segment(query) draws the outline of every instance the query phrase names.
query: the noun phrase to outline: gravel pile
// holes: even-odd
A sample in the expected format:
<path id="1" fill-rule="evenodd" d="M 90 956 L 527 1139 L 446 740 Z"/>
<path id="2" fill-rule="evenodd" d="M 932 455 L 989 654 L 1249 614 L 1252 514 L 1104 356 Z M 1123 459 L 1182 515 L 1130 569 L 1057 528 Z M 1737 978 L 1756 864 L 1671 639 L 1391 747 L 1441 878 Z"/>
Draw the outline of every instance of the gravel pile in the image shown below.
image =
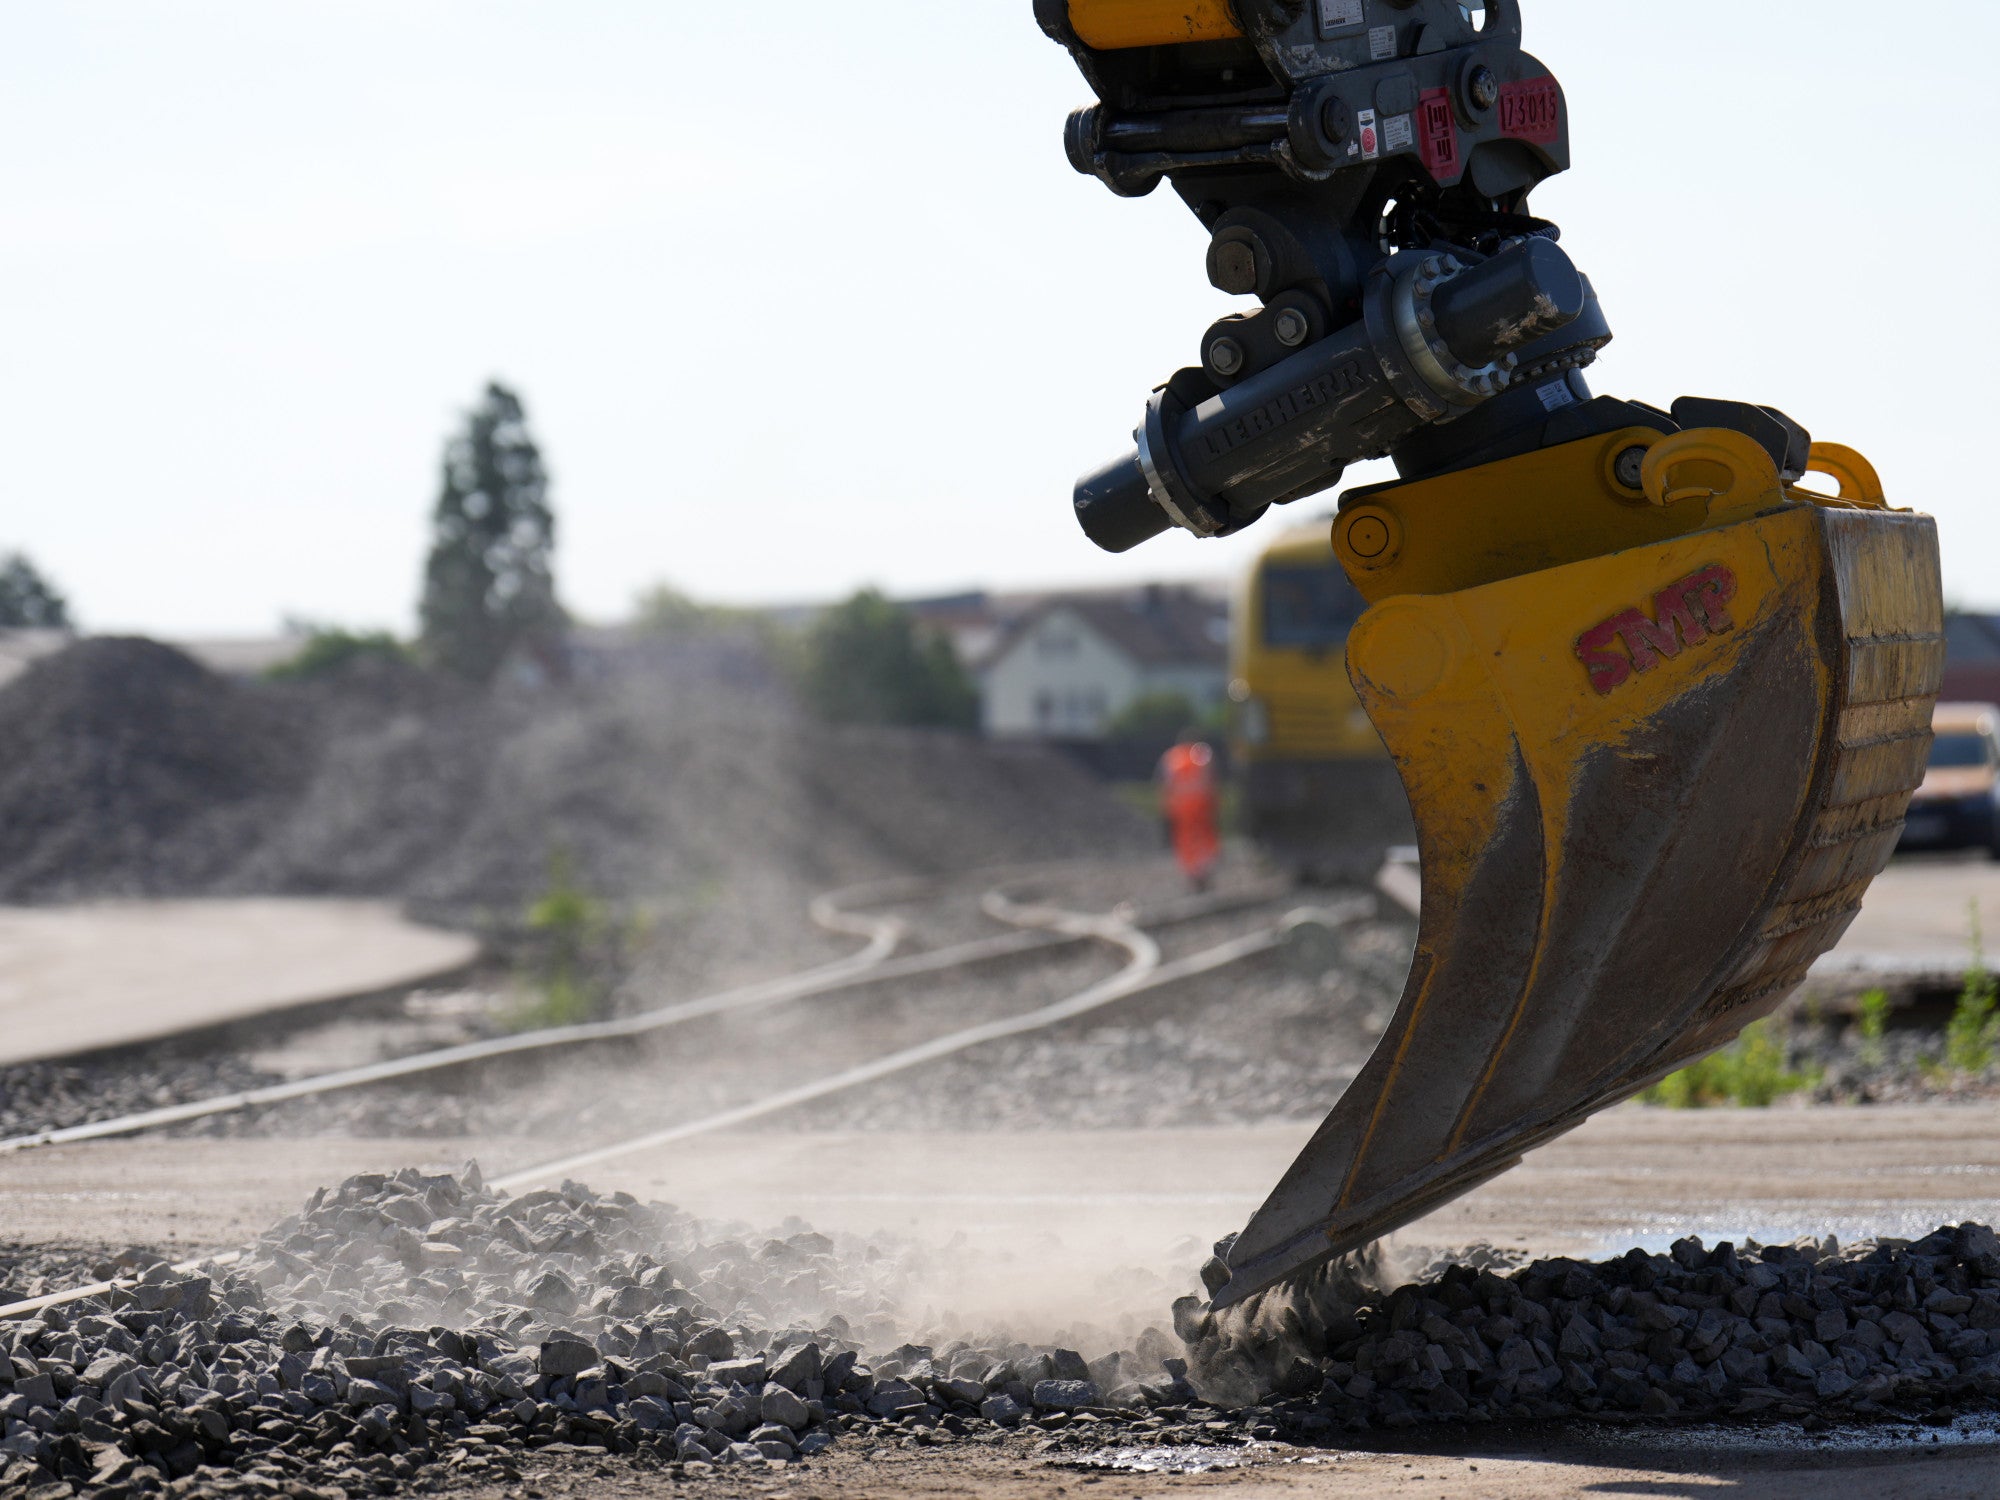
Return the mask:
<path id="1" fill-rule="evenodd" d="M 151 889 L 182 887 L 214 878 L 233 857 L 231 851 L 301 793 L 310 732 L 284 696 L 222 679 L 170 648 L 140 639 L 102 638 L 82 641 L 37 662 L 0 692 L 0 875 L 0 901 L 78 889 Z"/>
<path id="2" fill-rule="evenodd" d="M 158 1263 L 159 1255 L 141 1247 L 108 1256 L 102 1249 L 77 1248 L 45 1244 L 19 1245 L 0 1242 L 0 1305 L 41 1297 L 70 1287 L 134 1274 Z"/>
<path id="3" fill-rule="evenodd" d="M 1608 1262 L 1540 1261 L 1505 1276 L 1464 1263 L 1382 1298 L 1361 1289 L 1369 1267 L 1338 1266 L 1307 1292 L 1270 1295 L 1250 1310 L 1211 1314 L 1195 1296 L 1175 1304 L 1176 1323 L 1205 1391 L 1255 1393 L 1281 1430 L 1310 1438 L 1342 1427 L 1569 1417 L 1864 1417 L 1971 1402 L 1988 1411 L 2000 1393 L 2000 1239 L 1987 1227 L 1967 1223 L 1912 1242 L 1888 1240 L 1841 1249 L 1835 1240 L 1766 1247 L 1683 1239 L 1665 1256 L 1635 1250 Z"/>
<path id="4" fill-rule="evenodd" d="M 90 895 L 331 894 L 397 896 L 441 914 L 515 910 L 543 888 L 553 851 L 566 850 L 581 883 L 606 896 L 674 897 L 690 919 L 661 940 L 696 945 L 734 934 L 737 956 L 772 960 L 772 933 L 802 928 L 797 914 L 810 894 L 857 879 L 1144 849 L 1147 826 L 1068 760 L 1043 748 L 998 746 L 947 733 L 830 728 L 803 719 L 792 707 L 759 642 L 747 636 L 664 643 L 568 687 L 480 694 L 408 669 L 310 684 L 247 682 L 217 676 L 173 649 L 139 639 L 90 639 L 36 663 L 0 691 L 0 900 L 68 899 Z"/>
<path id="5" fill-rule="evenodd" d="M 928 1254 L 913 1245 L 830 1238 L 790 1220 L 773 1235 L 732 1235 L 667 1207 L 569 1185 L 507 1198 L 466 1172 L 358 1175 L 266 1232 L 236 1264 L 189 1276 L 153 1263 L 134 1289 L 0 1328 L 0 1496 L 276 1493 L 352 1496 L 468 1479 L 513 1480 L 525 1452 L 606 1451 L 686 1477 L 806 1461 L 837 1443 L 1019 1442 L 1037 1452 L 1278 1440 L 1313 1443 L 1366 1427 L 1558 1417 L 1872 1416 L 1989 1403 L 2000 1390 L 2000 1239 L 1977 1224 L 1844 1251 L 1830 1241 L 1783 1247 L 1677 1244 L 1666 1257 L 1636 1251 L 1602 1264 L 1551 1260 L 1512 1270 L 1495 1254 L 1462 1255 L 1387 1296 L 1370 1289 L 1382 1264 L 1350 1258 L 1299 1289 L 1217 1318 L 1191 1296 L 1174 1305 L 1175 1338 L 1154 1327 L 1096 1355 L 989 1334 L 914 1342 L 898 1294 L 923 1278 Z"/>
<path id="6" fill-rule="evenodd" d="M 473 1167 L 462 1174 L 355 1176 L 265 1233 L 237 1265 L 194 1276 L 155 1264 L 133 1292 L 47 1311 L 34 1321 L 0 1326 L 0 1494 L 139 1494 L 177 1480 L 174 1493 L 287 1490 L 300 1483 L 353 1495 L 459 1474 L 510 1477 L 524 1448 L 596 1447 L 677 1466 L 682 1474 L 796 1461 L 851 1437 L 911 1441 L 1121 1420 L 1110 1407 L 1193 1401 L 1169 1336 L 1149 1329 L 1137 1341 L 1152 1357 L 1152 1386 L 1138 1385 L 1144 1359 L 1014 1343 L 900 1344 L 895 1292 L 923 1269 L 917 1249 L 833 1240 L 790 1222 L 774 1237 L 725 1238 L 673 1209 L 569 1185 L 508 1198 L 487 1190 Z M 1154 1415 L 1146 1430 L 1191 1441 L 1192 1432 Z"/>
<path id="7" fill-rule="evenodd" d="M 37 1062 L 0 1067 L 0 1138 L 18 1136 L 251 1088 L 278 1081 L 276 1076 L 258 1069 L 239 1056 L 223 1053 L 200 1055 L 129 1055 L 77 1063 Z"/>
<path id="8" fill-rule="evenodd" d="M 0 1328 L 0 1495 L 149 1493 L 371 1493 L 465 1477 L 514 1478 L 524 1451 L 607 1450 L 687 1476 L 805 1461 L 838 1442 L 1027 1441 L 1036 1449 L 1325 1440 L 1344 1430 L 1500 1419 L 1859 1416 L 1991 1402 L 2000 1391 L 2000 1239 L 1977 1224 L 1942 1230 L 1915 1244 L 1675 1247 L 1598 1264 L 1549 1260 L 1511 1271 L 1498 1255 L 1464 1255 L 1386 1296 L 1369 1289 L 1382 1264 L 1350 1258 L 1299 1289 L 1217 1318 L 1189 1296 L 1173 1307 L 1177 1338 L 1147 1327 L 1126 1348 L 1097 1355 L 988 1335 L 912 1344 L 897 1293 L 923 1276 L 925 1253 L 913 1246 L 828 1238 L 793 1220 L 772 1236 L 730 1236 L 668 1207 L 570 1185 L 506 1198 L 465 1173 L 356 1176 L 271 1229 L 233 1266 L 191 1276 L 154 1263 L 134 1290 Z"/>

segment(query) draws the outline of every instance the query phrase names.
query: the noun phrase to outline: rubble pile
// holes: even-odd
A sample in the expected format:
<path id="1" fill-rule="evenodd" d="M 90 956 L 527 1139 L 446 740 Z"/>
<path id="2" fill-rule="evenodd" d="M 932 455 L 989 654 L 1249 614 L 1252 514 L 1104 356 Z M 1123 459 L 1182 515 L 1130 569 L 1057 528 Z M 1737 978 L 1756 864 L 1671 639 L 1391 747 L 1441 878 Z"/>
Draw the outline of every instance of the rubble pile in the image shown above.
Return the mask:
<path id="1" fill-rule="evenodd" d="M 1386 1295 L 1369 1289 L 1380 1262 L 1350 1261 L 1291 1291 L 1218 1317 L 1190 1296 L 1174 1306 L 1176 1336 L 1145 1328 L 1132 1349 L 1098 1354 L 986 1335 L 914 1344 L 896 1298 L 923 1277 L 925 1253 L 914 1246 L 831 1239 L 791 1220 L 774 1236 L 731 1237 L 672 1208 L 571 1185 L 509 1197 L 486 1188 L 475 1166 L 460 1174 L 365 1174 L 319 1194 L 233 1262 L 190 1276 L 158 1262 L 133 1287 L 0 1326 L 0 1497 L 309 1493 L 334 1498 L 465 1480 L 512 1481 L 527 1453 L 607 1452 L 684 1477 L 805 1462 L 839 1444 L 1015 1443 L 1048 1454 L 1113 1446 L 1332 1441 L 1366 1427 L 1552 1418 L 1872 1417 L 1990 1402 L 2000 1391 L 2000 1240 L 1977 1224 L 1844 1251 L 1831 1242 L 1764 1248 L 1683 1240 L 1665 1257 L 1636 1250 L 1604 1264 L 1544 1260 L 1503 1275 L 1501 1259 L 1475 1256 Z"/>
<path id="2" fill-rule="evenodd" d="M 302 791 L 310 752 L 310 728 L 277 696 L 217 676 L 173 649 L 141 639 L 102 638 L 83 641 L 38 661 L 0 692 L 0 899 L 12 901 L 85 892 L 172 889 L 213 877 L 239 846 Z"/>
<path id="3" fill-rule="evenodd" d="M 304 1481 L 356 1494 L 446 1472 L 508 1477 L 523 1451 L 568 1445 L 612 1450 L 699 1474 L 720 1465 L 766 1466 L 806 1458 L 849 1436 L 912 1441 L 1117 1420 L 1115 1409 L 1195 1399 L 1169 1336 L 1151 1329 L 1138 1342 L 1153 1356 L 1154 1384 L 1133 1382 L 1142 1360 L 1020 1344 L 896 1345 L 893 1292 L 917 1270 L 915 1248 L 838 1243 L 793 1222 L 782 1238 L 725 1240 L 679 1211 L 573 1185 L 508 1198 L 485 1188 L 475 1166 L 461 1175 L 373 1174 L 352 1178 L 265 1233 L 241 1260 L 210 1275 L 180 1275 L 161 1262 L 129 1293 L 66 1305 L 0 1330 L 0 1496 L 70 1485 L 100 1496 L 237 1484 L 283 1490 Z M 1148 1432 L 1194 1440 L 1165 1417 L 1150 1416 Z"/>
<path id="4" fill-rule="evenodd" d="M 1862 1417 L 1970 1400 L 1988 1408 L 2000 1391 L 2000 1240 L 1985 1226 L 1966 1223 L 1913 1242 L 1885 1240 L 1841 1249 L 1836 1240 L 1764 1247 L 1681 1239 L 1666 1256 L 1635 1249 L 1609 1262 L 1539 1261 L 1505 1276 L 1462 1263 L 1383 1298 L 1358 1297 L 1337 1277 L 1330 1295 L 1271 1294 L 1260 1306 L 1212 1314 L 1193 1296 L 1175 1304 L 1176 1323 L 1204 1389 L 1256 1390 L 1280 1427 L 1310 1437 L 1343 1427 L 1570 1417 Z"/>
<path id="5" fill-rule="evenodd" d="M 338 894 L 403 898 L 444 919 L 534 900 L 559 849 L 582 885 L 603 897 L 711 896 L 742 912 L 743 922 L 693 924 L 761 954 L 814 892 L 852 880 L 1143 849 L 1145 825 L 1078 766 L 1046 747 L 998 745 L 944 732 L 821 725 L 795 710 L 765 643 L 746 637 L 657 644 L 614 671 L 538 689 L 482 693 L 412 668 L 300 684 L 248 681 L 216 675 L 178 651 L 143 639 L 91 638 L 35 663 L 0 692 L 0 901 L 147 895 Z"/>

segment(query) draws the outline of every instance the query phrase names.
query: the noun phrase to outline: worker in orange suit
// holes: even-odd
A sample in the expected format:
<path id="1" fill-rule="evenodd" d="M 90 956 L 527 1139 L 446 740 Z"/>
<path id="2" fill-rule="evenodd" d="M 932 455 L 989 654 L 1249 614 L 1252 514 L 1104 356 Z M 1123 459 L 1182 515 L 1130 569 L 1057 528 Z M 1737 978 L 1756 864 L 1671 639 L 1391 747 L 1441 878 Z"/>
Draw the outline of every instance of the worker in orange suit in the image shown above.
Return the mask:
<path id="1" fill-rule="evenodd" d="M 1220 854 L 1217 793 L 1214 768 L 1214 751 L 1191 729 L 1161 757 L 1157 774 L 1161 809 L 1177 859 L 1195 891 L 1207 889 Z"/>

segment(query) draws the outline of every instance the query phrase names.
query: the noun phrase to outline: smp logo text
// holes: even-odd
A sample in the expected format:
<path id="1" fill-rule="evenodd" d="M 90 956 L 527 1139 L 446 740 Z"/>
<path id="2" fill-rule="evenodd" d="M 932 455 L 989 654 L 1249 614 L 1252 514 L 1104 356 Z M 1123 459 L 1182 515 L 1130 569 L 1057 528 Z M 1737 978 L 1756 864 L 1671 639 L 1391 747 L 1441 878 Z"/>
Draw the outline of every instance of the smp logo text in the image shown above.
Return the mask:
<path id="1" fill-rule="evenodd" d="M 1588 672 L 1590 683 L 1599 694 L 1608 694 L 1638 673 L 1643 673 L 1716 635 L 1735 628 L 1727 607 L 1738 591 L 1737 579 L 1729 568 L 1716 563 L 1663 588 L 1653 597 L 1651 618 L 1641 607 L 1628 608 L 1584 632 L 1576 642 L 1576 653 Z"/>

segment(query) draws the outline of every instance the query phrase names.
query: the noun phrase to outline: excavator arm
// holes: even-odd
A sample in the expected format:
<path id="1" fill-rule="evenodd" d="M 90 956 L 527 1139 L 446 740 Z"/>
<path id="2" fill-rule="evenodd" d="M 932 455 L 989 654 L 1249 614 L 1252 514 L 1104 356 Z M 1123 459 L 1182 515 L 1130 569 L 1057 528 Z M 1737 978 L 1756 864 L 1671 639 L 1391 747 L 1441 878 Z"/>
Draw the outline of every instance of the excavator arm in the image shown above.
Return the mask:
<path id="1" fill-rule="evenodd" d="M 1265 1203 L 1208 1268 L 1214 1307 L 1228 1307 L 1403 1225 L 1512 1166 L 1526 1152 L 1728 1041 L 1781 1003 L 1843 931 L 1895 846 L 1910 793 L 1922 778 L 1944 657 L 1937 538 L 1929 517 L 1891 508 L 1867 459 L 1754 402 L 1684 397 L 1665 408 L 1593 394 L 1583 375 L 1612 336 L 1590 285 L 1528 203 L 1535 186 L 1568 166 L 1568 104 L 1550 71 L 1522 49 L 1519 0 L 1037 0 L 1037 20 L 1070 51 L 1099 98 L 1066 128 L 1071 163 L 1126 196 L 1169 183 L 1210 231 L 1209 281 L 1260 305 L 1220 320 L 1145 406 L 1131 449 L 1078 481 L 1073 502 L 1086 535 L 1118 552 L 1174 527 L 1218 537 L 1338 483 L 1352 461 L 1391 458 L 1398 480 L 1342 493 L 1331 540 L 1369 609 L 1349 636 L 1348 675 L 1400 773 L 1417 824 L 1424 891 L 1415 960 L 1402 1001 L 1376 1052 Z"/>

